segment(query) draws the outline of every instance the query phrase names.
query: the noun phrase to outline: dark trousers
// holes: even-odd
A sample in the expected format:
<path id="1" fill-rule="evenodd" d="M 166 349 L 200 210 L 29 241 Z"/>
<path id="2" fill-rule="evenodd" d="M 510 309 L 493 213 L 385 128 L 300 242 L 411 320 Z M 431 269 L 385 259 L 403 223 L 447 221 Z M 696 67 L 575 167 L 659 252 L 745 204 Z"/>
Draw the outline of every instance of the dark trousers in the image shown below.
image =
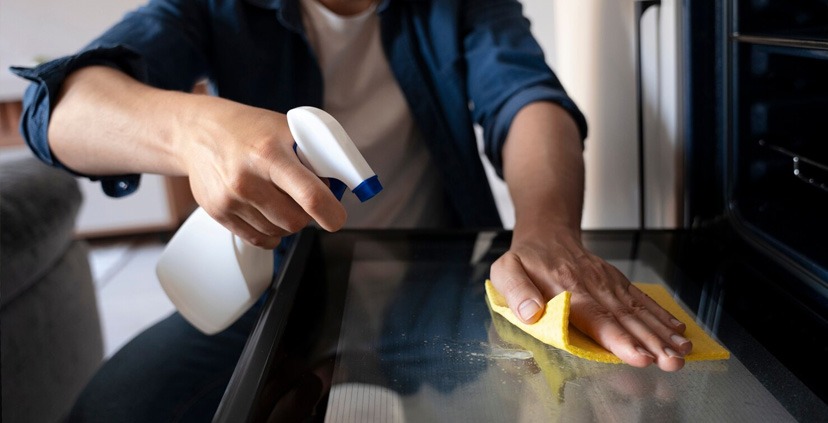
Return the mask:
<path id="1" fill-rule="evenodd" d="M 176 313 L 149 328 L 128 343 L 105 363 L 85 388 L 67 418 L 66 422 L 105 422 L 109 423 L 132 422 L 210 422 L 214 415 L 250 332 L 256 323 L 262 301 L 256 305 L 230 327 L 219 334 L 208 336 L 201 333 Z"/>

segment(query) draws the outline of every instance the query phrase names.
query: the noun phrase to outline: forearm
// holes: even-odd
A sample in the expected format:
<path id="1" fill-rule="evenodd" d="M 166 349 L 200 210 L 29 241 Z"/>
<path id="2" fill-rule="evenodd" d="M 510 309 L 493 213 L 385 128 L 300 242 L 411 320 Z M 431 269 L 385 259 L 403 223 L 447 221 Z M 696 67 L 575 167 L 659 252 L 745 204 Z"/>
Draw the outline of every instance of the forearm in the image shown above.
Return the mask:
<path id="1" fill-rule="evenodd" d="M 563 110 L 549 103 L 533 103 L 523 108 L 514 119 L 504 149 L 504 173 L 515 205 L 516 221 L 511 249 L 492 265 L 492 283 L 506 298 L 511 310 L 528 324 L 539 318 L 545 302 L 564 291 L 571 293 L 569 322 L 582 332 L 629 364 L 642 367 L 655 363 L 663 370 L 674 371 L 684 366 L 684 356 L 692 350 L 692 343 L 680 335 L 686 326 L 628 281 L 619 270 L 585 249 L 580 239 L 580 225 L 584 183 L 584 170 L 581 148 L 575 123 Z"/>
<path id="2" fill-rule="evenodd" d="M 194 95 L 156 89 L 143 84 L 116 70 L 106 67 L 94 66 L 80 69 L 68 77 L 63 84 L 55 107 L 52 112 L 48 130 L 49 144 L 54 155 L 67 167 L 81 173 L 93 175 L 103 175 L 133 173 L 155 173 L 173 175 L 183 175 L 187 172 L 178 158 L 177 133 L 182 131 L 188 119 L 186 113 L 194 108 L 189 104 L 196 100 Z"/>
<path id="3" fill-rule="evenodd" d="M 545 234 L 566 232 L 579 238 L 583 202 L 584 180 L 584 166 L 578 129 L 574 121 L 565 110 L 552 103 L 539 102 L 527 105 L 515 116 L 506 140 L 503 153 L 504 174 L 515 209 L 516 217 L 514 235 L 517 240 L 539 233 Z"/>
<path id="4" fill-rule="evenodd" d="M 298 231 L 314 218 L 326 230 L 338 230 L 346 219 L 345 210 L 322 181 L 301 163 L 293 149 L 293 140 L 285 115 L 216 97 L 161 90 L 144 85 L 115 70 L 102 67 L 89 67 L 73 73 L 64 83 L 49 126 L 49 141 L 53 154 L 66 166 L 78 172 L 93 175 L 133 173 L 153 173 L 188 176 L 195 200 L 215 219 L 254 245 L 273 249 L 284 235 Z"/>

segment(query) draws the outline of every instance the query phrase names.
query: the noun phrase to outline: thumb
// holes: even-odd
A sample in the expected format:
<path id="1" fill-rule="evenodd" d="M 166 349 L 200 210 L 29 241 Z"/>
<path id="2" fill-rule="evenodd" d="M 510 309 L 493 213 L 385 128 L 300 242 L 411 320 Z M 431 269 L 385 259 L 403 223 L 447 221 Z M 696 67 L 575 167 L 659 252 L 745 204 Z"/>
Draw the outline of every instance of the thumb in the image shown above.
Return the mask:
<path id="1" fill-rule="evenodd" d="M 541 293 L 526 272 L 518 255 L 508 252 L 493 263 L 491 270 L 491 279 L 492 283 L 499 293 L 504 296 L 509 307 L 516 316 L 526 323 L 533 323 L 539 319 L 544 308 L 545 302 Z"/>

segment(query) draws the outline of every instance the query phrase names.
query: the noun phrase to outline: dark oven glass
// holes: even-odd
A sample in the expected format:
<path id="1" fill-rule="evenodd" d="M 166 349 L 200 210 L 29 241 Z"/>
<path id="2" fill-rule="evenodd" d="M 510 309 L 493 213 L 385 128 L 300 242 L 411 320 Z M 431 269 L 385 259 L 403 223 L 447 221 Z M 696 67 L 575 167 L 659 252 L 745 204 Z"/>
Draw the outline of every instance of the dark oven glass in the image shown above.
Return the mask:
<path id="1" fill-rule="evenodd" d="M 729 131 L 728 180 L 729 207 L 735 222 L 747 234 L 768 250 L 771 257 L 788 262 L 809 275 L 813 292 L 825 295 L 828 276 L 828 250 L 825 246 L 825 238 L 828 233 L 828 76 L 828 0 L 741 0 L 733 2 L 732 18 L 727 36 L 729 40 L 729 92 Z"/>
<path id="2" fill-rule="evenodd" d="M 644 369 L 582 360 L 533 339 L 488 309 L 483 288 L 491 263 L 510 247 L 509 232 L 409 232 L 343 231 L 333 234 L 306 230 L 301 235 L 277 289 L 273 290 L 257 327 L 247 345 L 216 417 L 217 422 L 310 421 L 452 422 L 457 421 L 601 421 L 605 415 L 616 421 L 652 420 L 657 421 L 816 421 L 828 418 L 828 409 L 818 395 L 825 395 L 824 383 L 790 372 L 779 360 L 815 364 L 826 349 L 825 339 L 807 339 L 809 333 L 824 333 L 827 325 L 802 312 L 791 300 L 778 296 L 777 276 L 751 253 L 722 243 L 719 230 L 708 233 L 659 231 L 640 234 L 631 231 L 585 232 L 586 245 L 634 281 L 663 284 L 711 335 L 715 336 L 733 355 L 726 361 L 690 361 L 680 372 L 666 373 L 653 366 Z M 790 336 L 800 340 L 791 346 Z"/>
<path id="3" fill-rule="evenodd" d="M 739 0 L 736 12 L 738 25 L 737 30 L 742 34 L 783 35 L 787 37 L 806 38 L 810 37 L 823 38 L 828 34 L 828 1 L 824 0 Z"/>

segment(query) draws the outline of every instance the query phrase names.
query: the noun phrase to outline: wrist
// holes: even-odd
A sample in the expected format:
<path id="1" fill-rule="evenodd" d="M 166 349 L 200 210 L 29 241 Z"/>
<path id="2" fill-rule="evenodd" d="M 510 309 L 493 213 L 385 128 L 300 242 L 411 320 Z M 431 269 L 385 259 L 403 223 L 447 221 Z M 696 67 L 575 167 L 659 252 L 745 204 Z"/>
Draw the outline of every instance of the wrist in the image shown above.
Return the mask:
<path id="1" fill-rule="evenodd" d="M 580 226 L 569 223 L 545 219 L 539 219 L 531 221 L 517 219 L 513 230 L 512 243 L 537 242 L 547 242 L 551 239 L 558 240 L 569 240 L 578 244 L 581 244 L 581 231 Z"/>
<path id="2" fill-rule="evenodd" d="M 167 120 L 169 124 L 162 131 L 161 137 L 165 140 L 165 144 L 168 148 L 167 155 L 171 160 L 170 165 L 175 173 L 181 175 L 189 175 L 193 162 L 199 162 L 202 154 L 203 144 L 211 142 L 215 132 L 214 127 L 220 121 L 222 109 L 227 109 L 220 105 L 224 100 L 209 96 L 178 92 L 164 92 L 162 101 L 167 105 L 171 118 Z"/>

